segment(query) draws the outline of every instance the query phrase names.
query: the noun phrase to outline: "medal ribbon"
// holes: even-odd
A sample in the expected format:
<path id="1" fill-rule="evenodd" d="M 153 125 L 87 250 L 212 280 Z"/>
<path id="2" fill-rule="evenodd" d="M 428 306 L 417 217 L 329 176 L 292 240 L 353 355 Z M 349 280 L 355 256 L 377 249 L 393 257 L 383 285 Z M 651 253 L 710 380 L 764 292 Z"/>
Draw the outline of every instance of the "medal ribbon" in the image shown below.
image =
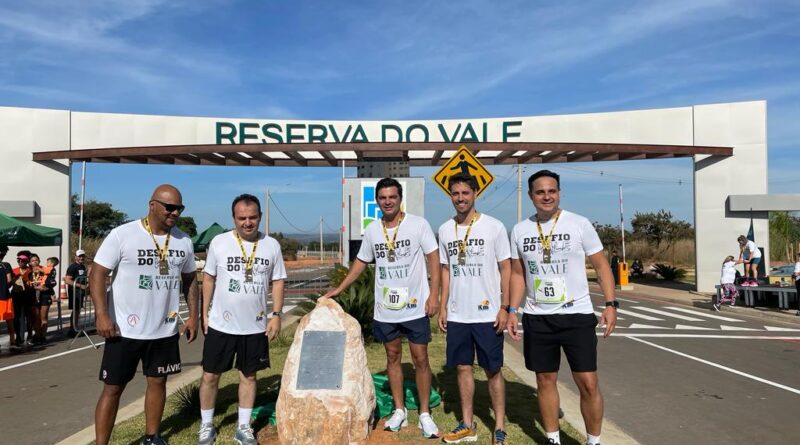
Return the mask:
<path id="1" fill-rule="evenodd" d="M 381 223 L 386 243 L 389 250 L 392 251 L 395 249 L 395 244 L 397 236 L 399 232 L 399 227 L 403 220 L 405 215 L 401 213 L 399 221 L 396 227 L 396 230 L 391 240 L 389 238 L 385 222 L 382 218 Z"/>
<path id="2" fill-rule="evenodd" d="M 157 251 L 159 255 L 159 260 L 162 262 L 166 261 L 168 254 L 168 248 L 170 240 L 171 234 L 171 228 L 167 232 L 164 248 L 163 246 L 163 250 L 159 245 L 151 229 L 149 222 L 148 217 L 141 219 L 146 230 L 150 235 L 155 245 Z"/>
<path id="3" fill-rule="evenodd" d="M 473 216 L 467 228 L 465 236 L 463 242 L 458 245 L 459 252 L 463 252 L 466 250 L 466 246 L 471 229 L 474 223 L 478 217 L 477 211 Z M 458 223 L 454 217 L 455 231 L 455 236 L 458 241 Z"/>
<path id="4" fill-rule="evenodd" d="M 258 239 L 258 235 L 253 245 L 251 253 L 249 257 L 247 255 L 244 248 L 243 242 L 238 233 L 238 232 L 234 231 L 235 236 L 241 251 L 242 255 L 246 262 L 245 265 L 245 270 L 252 271 L 252 268 L 254 261 L 259 240 Z"/>
<path id="5" fill-rule="evenodd" d="M 539 234 L 543 251 L 549 251 L 551 248 L 551 241 L 555 226 L 561 214 L 561 210 L 557 210 L 553 224 L 551 227 L 549 235 L 546 238 L 543 233 L 542 227 L 539 220 L 538 213 L 536 219 L 537 227 Z"/>

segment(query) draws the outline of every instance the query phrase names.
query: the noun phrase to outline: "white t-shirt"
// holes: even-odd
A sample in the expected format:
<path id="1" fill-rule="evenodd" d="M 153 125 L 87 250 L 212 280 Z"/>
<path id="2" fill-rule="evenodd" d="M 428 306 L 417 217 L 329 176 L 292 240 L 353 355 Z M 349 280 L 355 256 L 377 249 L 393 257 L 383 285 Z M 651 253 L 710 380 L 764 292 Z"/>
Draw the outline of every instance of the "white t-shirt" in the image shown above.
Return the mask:
<path id="1" fill-rule="evenodd" d="M 242 252 L 233 231 L 228 231 L 215 237 L 209 244 L 204 272 L 216 278 L 214 291 L 209 314 L 209 327 L 222 332 L 235 335 L 245 335 L 265 332 L 267 321 L 267 299 L 270 281 L 286 279 L 286 273 L 279 242 L 273 238 L 260 234 L 253 265 L 253 275 L 252 282 L 245 282 L 245 265 L 252 252 L 253 243 L 241 240 L 247 257 L 242 257 Z"/>
<path id="2" fill-rule="evenodd" d="M 192 240 L 188 236 L 177 228 L 172 228 L 168 252 L 169 274 L 159 275 L 159 254 L 150 235 L 143 226 L 141 220 L 135 220 L 113 229 L 100 246 L 94 260 L 99 265 L 113 271 L 111 290 L 109 294 L 109 313 L 116 323 L 122 337 L 137 339 L 157 339 L 175 335 L 178 331 L 178 314 L 182 283 L 181 274 L 196 273 Z M 157 242 L 163 248 L 166 241 L 166 235 L 155 235 Z"/>
<path id="3" fill-rule="evenodd" d="M 722 266 L 720 284 L 732 284 L 735 282 L 736 272 L 735 265 L 737 264 L 733 261 L 727 261 L 729 262 L 724 262 Z"/>
<path id="4" fill-rule="evenodd" d="M 800 262 L 796 262 L 794 268 L 795 280 L 800 280 Z"/>
<path id="5" fill-rule="evenodd" d="M 744 258 L 749 259 L 761 258 L 761 254 L 760 249 L 757 248 L 756 244 L 752 241 L 748 240 L 744 248 Z"/>
<path id="6" fill-rule="evenodd" d="M 464 323 L 494 322 L 501 303 L 500 271 L 497 263 L 510 258 L 510 247 L 506 230 L 502 222 L 488 215 L 480 214 L 470 231 L 466 246 L 466 263 L 463 267 L 458 264 L 459 245 L 463 243 L 469 223 L 459 226 L 456 235 L 454 219 L 448 220 L 438 228 L 440 263 L 449 266 L 449 294 L 446 320 Z"/>
<path id="7" fill-rule="evenodd" d="M 586 257 L 602 251 L 603 246 L 592 224 L 584 217 L 571 212 L 562 210 L 551 239 L 551 261 L 547 264 L 543 263 L 542 258 L 541 244 L 535 215 L 515 225 L 511 234 L 512 249 L 511 254 L 512 260 L 522 259 L 525 274 L 526 292 L 525 313 L 538 315 L 545 314 L 560 314 L 593 313 L 593 307 L 590 299 L 585 264 Z M 554 223 L 554 217 L 541 225 L 543 234 L 548 236 Z"/>
<path id="8" fill-rule="evenodd" d="M 375 299 L 374 320 L 395 323 L 417 319 L 425 316 L 425 307 L 429 293 L 425 255 L 437 250 L 438 246 L 430 225 L 425 219 L 415 215 L 406 214 L 399 227 L 387 229 L 389 240 L 393 238 L 395 231 L 399 230 L 396 238 L 395 251 L 396 258 L 394 262 L 388 261 L 388 246 L 383 232 L 381 220 L 374 221 L 367 226 L 357 258 L 366 263 L 375 262 Z"/>

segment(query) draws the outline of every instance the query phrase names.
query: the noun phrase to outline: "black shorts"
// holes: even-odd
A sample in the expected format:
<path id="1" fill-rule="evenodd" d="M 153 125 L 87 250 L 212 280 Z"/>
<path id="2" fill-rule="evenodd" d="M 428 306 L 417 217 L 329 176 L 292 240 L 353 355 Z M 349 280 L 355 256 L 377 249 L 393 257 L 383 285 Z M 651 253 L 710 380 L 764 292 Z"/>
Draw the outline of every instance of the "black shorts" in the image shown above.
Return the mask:
<path id="1" fill-rule="evenodd" d="M 253 374 L 260 370 L 268 368 L 270 364 L 269 355 L 268 339 L 265 333 L 261 333 L 242 335 L 229 334 L 215 330 L 209 327 L 205 339 L 203 349 L 202 367 L 205 372 L 220 374 L 233 368 L 235 358 L 235 367 L 247 376 Z"/>
<path id="2" fill-rule="evenodd" d="M 164 377 L 181 371 L 181 363 L 179 345 L 179 335 L 149 340 L 145 340 L 117 337 L 106 339 L 99 378 L 104 383 L 112 385 L 124 385 L 133 379 L 140 360 L 142 364 L 143 375 L 150 377 Z"/>
<path id="3" fill-rule="evenodd" d="M 446 362 L 448 367 L 455 367 L 459 365 L 472 365 L 476 354 L 479 366 L 489 372 L 497 372 L 503 367 L 503 354 L 504 336 L 502 332 L 498 334 L 492 322 L 478 323 L 447 322 L 447 330 Z"/>
<path id="4" fill-rule="evenodd" d="M 35 303 L 35 306 L 40 307 L 45 306 L 49 306 L 51 305 L 53 300 L 52 299 L 53 296 L 50 294 L 40 294 Z"/>
<path id="5" fill-rule="evenodd" d="M 523 323 L 524 353 L 526 368 L 535 372 L 558 372 L 560 365 L 562 347 L 572 372 L 593 372 L 597 370 L 597 339 L 595 328 L 598 324 L 597 317 L 593 314 L 534 315 L 524 314 Z"/>
<path id="6" fill-rule="evenodd" d="M 378 341 L 382 343 L 387 343 L 392 341 L 403 335 L 407 337 L 410 343 L 427 345 L 431 340 L 430 318 L 427 315 L 417 319 L 396 323 L 384 322 L 373 320 L 373 334 Z"/>

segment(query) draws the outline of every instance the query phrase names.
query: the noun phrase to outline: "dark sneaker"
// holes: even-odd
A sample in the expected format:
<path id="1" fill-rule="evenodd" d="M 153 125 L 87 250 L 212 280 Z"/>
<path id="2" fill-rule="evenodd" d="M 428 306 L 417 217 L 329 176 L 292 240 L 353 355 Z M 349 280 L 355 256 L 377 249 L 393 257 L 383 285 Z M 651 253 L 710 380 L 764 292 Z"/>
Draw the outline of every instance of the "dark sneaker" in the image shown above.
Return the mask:
<path id="1" fill-rule="evenodd" d="M 504 430 L 498 429 L 499 430 L 495 430 L 494 435 L 493 445 L 508 445 L 508 443 L 506 439 L 506 433 Z"/>
<path id="2" fill-rule="evenodd" d="M 140 445 L 167 445 L 166 441 L 158 435 L 153 435 L 155 436 L 143 436 L 140 441 Z"/>

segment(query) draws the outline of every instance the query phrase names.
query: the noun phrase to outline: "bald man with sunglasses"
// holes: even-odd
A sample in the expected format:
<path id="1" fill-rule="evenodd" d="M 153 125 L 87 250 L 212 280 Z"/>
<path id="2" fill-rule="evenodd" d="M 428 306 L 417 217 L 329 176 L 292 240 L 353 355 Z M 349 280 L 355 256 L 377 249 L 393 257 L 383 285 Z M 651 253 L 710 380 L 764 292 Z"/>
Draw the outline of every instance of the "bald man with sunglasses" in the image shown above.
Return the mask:
<path id="1" fill-rule="evenodd" d="M 128 382 L 132 380 L 140 361 L 147 380 L 145 400 L 145 434 L 139 442 L 143 445 L 167 445 L 158 434 L 166 397 L 166 381 L 168 375 L 181 372 L 178 325 L 179 297 L 184 293 L 189 309 L 189 317 L 185 321 L 185 331 L 189 343 L 195 339 L 198 320 L 198 294 L 193 246 L 190 237 L 174 226 L 184 209 L 180 192 L 173 186 L 165 184 L 156 188 L 149 202 L 149 213 L 143 218 L 127 223 L 112 230 L 97 251 L 89 278 L 90 291 L 97 313 L 97 333 L 106 338 L 99 379 L 105 383 L 95 411 L 96 444 L 103 445 L 109 443 L 121 396 Z M 112 270 L 115 271 L 110 295 L 106 290 L 106 280 Z"/>

